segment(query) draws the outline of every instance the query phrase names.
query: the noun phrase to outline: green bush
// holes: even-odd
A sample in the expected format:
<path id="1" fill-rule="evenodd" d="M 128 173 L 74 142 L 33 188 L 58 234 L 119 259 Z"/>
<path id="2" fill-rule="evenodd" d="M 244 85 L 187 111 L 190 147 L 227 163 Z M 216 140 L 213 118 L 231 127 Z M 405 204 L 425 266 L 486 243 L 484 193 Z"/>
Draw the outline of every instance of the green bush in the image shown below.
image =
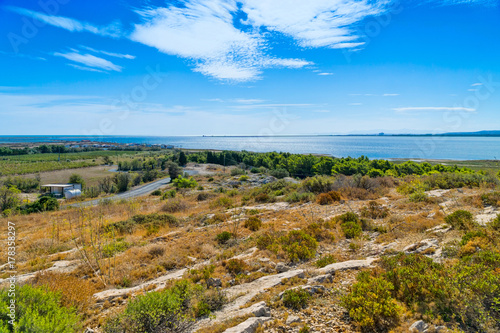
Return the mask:
<path id="1" fill-rule="evenodd" d="M 245 221 L 244 225 L 246 229 L 247 228 L 252 231 L 256 231 L 259 230 L 262 225 L 262 221 L 257 217 L 255 216 L 251 216 Z"/>
<path id="2" fill-rule="evenodd" d="M 235 276 L 244 272 L 247 266 L 245 262 L 243 260 L 239 259 L 229 259 L 225 265 L 225 269 L 231 274 Z"/>
<path id="3" fill-rule="evenodd" d="M 216 208 L 220 207 L 229 208 L 233 206 L 233 201 L 231 198 L 223 196 L 224 197 L 220 197 L 212 201 L 209 206 L 211 207 L 209 208 Z"/>
<path id="4" fill-rule="evenodd" d="M 328 265 L 332 264 L 336 262 L 336 259 L 331 255 L 327 255 L 320 257 L 315 263 L 316 267 L 321 268 L 322 268 Z"/>
<path id="5" fill-rule="evenodd" d="M 483 202 L 485 205 L 489 205 L 497 207 L 500 206 L 500 192 L 490 192 L 492 193 L 487 193 L 482 195 L 481 198 Z"/>
<path id="6" fill-rule="evenodd" d="M 289 260 L 293 261 L 309 259 L 313 258 L 315 256 L 318 243 L 312 236 L 308 234 L 301 230 L 292 230 L 286 235 L 279 238 L 279 242 L 283 250 L 287 255 Z"/>
<path id="7" fill-rule="evenodd" d="M 108 258 L 113 256 L 118 253 L 123 252 L 128 249 L 131 245 L 122 239 L 118 239 L 118 240 L 112 242 L 105 245 L 102 250 L 104 257 Z"/>
<path id="8" fill-rule="evenodd" d="M 410 194 L 408 198 L 410 202 L 424 202 L 428 199 L 428 195 L 425 192 L 419 191 L 411 194 Z"/>
<path id="9" fill-rule="evenodd" d="M 54 211 L 59 209 L 59 204 L 56 198 L 45 196 L 32 203 L 28 204 L 27 204 L 21 208 L 22 213 L 26 214 L 42 212 L 49 211 Z"/>
<path id="10" fill-rule="evenodd" d="M 245 175 L 243 174 L 245 174 L 245 170 L 238 168 L 235 168 L 231 169 L 231 176 Z"/>
<path id="11" fill-rule="evenodd" d="M 473 215 L 469 212 L 465 210 L 458 210 L 453 213 L 445 217 L 445 222 L 450 225 L 453 229 L 464 230 L 469 230 L 475 227 L 477 224 L 474 219 Z"/>
<path id="12" fill-rule="evenodd" d="M 339 222 L 342 229 L 344 233 L 346 238 L 350 239 L 358 237 L 362 232 L 362 224 L 359 218 L 356 214 L 351 212 L 346 213 L 336 217 L 335 219 Z"/>
<path id="13" fill-rule="evenodd" d="M 296 191 L 289 193 L 285 198 L 285 201 L 289 203 L 305 202 L 309 202 L 314 201 L 316 196 L 313 193 L 309 192 L 300 193 Z"/>
<path id="14" fill-rule="evenodd" d="M 189 270 L 188 278 L 195 283 L 197 283 L 202 280 L 206 281 L 207 280 L 211 277 L 215 270 L 215 266 L 213 265 L 207 265 L 199 269 L 193 269 Z"/>
<path id="15" fill-rule="evenodd" d="M 296 310 L 300 310 L 306 307 L 311 297 L 308 291 L 299 287 L 300 288 L 290 289 L 285 291 L 282 297 L 283 305 L 289 308 Z"/>
<path id="16" fill-rule="evenodd" d="M 349 312 L 350 317 L 356 321 L 362 328 L 373 330 L 377 332 L 384 331 L 398 324 L 402 308 L 392 296 L 394 288 L 392 284 L 381 277 L 372 277 L 365 273 L 359 273 L 357 279 L 357 283 L 352 285 L 350 293 L 346 296 L 342 298 L 342 304 Z"/>
<path id="17" fill-rule="evenodd" d="M 333 190 L 334 179 L 332 177 L 322 176 L 316 176 L 306 179 L 302 184 L 302 188 L 303 188 L 305 192 L 312 192 L 317 194 L 322 193 L 326 193 Z"/>
<path id="18" fill-rule="evenodd" d="M 498 214 L 496 218 L 492 220 L 489 224 L 489 227 L 494 230 L 499 231 L 500 231 L 500 214 Z"/>
<path id="19" fill-rule="evenodd" d="M 178 192 L 174 189 L 173 189 L 165 191 L 162 195 L 161 198 L 163 200 L 170 198 L 175 198 L 177 193 Z"/>
<path id="20" fill-rule="evenodd" d="M 246 175 L 242 175 L 239 177 L 239 181 L 248 181 L 249 179 L 250 178 Z"/>
<path id="21" fill-rule="evenodd" d="M 72 174 L 69 178 L 69 183 L 74 184 L 80 184 L 83 190 L 84 187 L 85 189 L 85 181 L 81 175 L 77 174 Z"/>
<path id="22" fill-rule="evenodd" d="M 232 237 L 232 233 L 231 233 L 227 231 L 223 231 L 222 233 L 217 234 L 216 239 L 218 243 L 222 245 L 227 243 Z"/>
<path id="23" fill-rule="evenodd" d="M 0 332 L 9 332 L 22 333 L 29 332 L 52 333 L 66 333 L 79 332 L 81 328 L 79 324 L 79 318 L 73 308 L 69 309 L 61 305 L 61 299 L 58 293 L 51 292 L 42 287 L 35 287 L 27 284 L 20 287 L 16 287 L 15 292 L 15 320 L 13 326 L 8 322 L 11 321 L 9 305 L 12 298 L 9 295 L 10 289 L 0 289 Z"/>
<path id="24" fill-rule="evenodd" d="M 179 175 L 178 177 L 173 180 L 173 183 L 176 188 L 194 188 L 198 186 L 198 183 L 192 178 L 194 177 L 185 178 Z"/>
<path id="25" fill-rule="evenodd" d="M 289 177 L 289 173 L 286 169 L 282 168 L 278 168 L 270 171 L 269 174 L 274 177 L 280 179 L 287 177 Z"/>
<path id="26" fill-rule="evenodd" d="M 204 315 L 210 312 L 210 310 L 203 298 L 204 290 L 201 285 L 194 285 L 185 279 L 177 282 L 171 287 L 159 292 L 149 292 L 134 299 L 129 302 L 124 312 L 110 319 L 106 324 L 104 330 L 107 333 L 116 333 L 120 332 L 127 333 L 170 332 L 180 333 L 187 331 L 194 325 L 196 315 Z"/>
<path id="27" fill-rule="evenodd" d="M 162 194 L 161 190 L 158 189 L 154 191 L 150 194 L 153 196 L 161 196 Z"/>

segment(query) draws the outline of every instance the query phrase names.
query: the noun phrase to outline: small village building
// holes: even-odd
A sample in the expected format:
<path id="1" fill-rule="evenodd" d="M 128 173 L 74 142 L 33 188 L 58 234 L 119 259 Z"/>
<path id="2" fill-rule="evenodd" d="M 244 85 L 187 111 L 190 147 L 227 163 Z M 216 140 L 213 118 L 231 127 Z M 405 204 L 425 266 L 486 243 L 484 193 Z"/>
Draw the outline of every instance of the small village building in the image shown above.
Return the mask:
<path id="1" fill-rule="evenodd" d="M 67 199 L 73 198 L 74 197 L 81 196 L 82 192 L 81 184 L 48 184 L 40 186 L 43 188 L 49 189 L 50 193 L 56 197 L 64 197 Z"/>

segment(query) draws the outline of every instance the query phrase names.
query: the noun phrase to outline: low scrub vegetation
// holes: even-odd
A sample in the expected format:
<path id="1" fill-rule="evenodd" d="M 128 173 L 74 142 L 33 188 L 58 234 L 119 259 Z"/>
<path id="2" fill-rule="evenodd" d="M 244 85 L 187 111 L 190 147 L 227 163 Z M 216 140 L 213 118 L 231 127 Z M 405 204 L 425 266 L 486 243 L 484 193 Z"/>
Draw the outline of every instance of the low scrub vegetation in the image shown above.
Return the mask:
<path id="1" fill-rule="evenodd" d="M 107 333 L 113 333 L 117 332 L 124 333 L 163 332 L 185 332 L 193 326 L 196 318 L 209 315 L 212 312 L 222 307 L 226 301 L 224 294 L 220 291 L 208 290 L 201 285 L 196 285 L 186 280 L 182 280 L 177 282 L 171 287 L 159 292 L 150 292 L 144 295 L 138 297 L 129 302 L 124 312 L 110 319 L 107 323 L 104 331 Z"/>

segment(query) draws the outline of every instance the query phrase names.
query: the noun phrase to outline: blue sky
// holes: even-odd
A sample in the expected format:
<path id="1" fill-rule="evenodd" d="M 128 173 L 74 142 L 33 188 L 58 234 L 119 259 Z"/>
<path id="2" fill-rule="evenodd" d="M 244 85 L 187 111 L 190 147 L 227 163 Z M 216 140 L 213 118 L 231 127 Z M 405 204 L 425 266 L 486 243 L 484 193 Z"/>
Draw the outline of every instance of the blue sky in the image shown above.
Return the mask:
<path id="1" fill-rule="evenodd" d="M 0 7 L 0 135 L 262 135 L 377 133 L 431 133 L 498 129 L 500 116 L 500 0 L 422 0 L 418 1 L 330 0 L 201 0 L 139 1 L 117 0 L 102 1 L 84 0 L 2 0 Z"/>

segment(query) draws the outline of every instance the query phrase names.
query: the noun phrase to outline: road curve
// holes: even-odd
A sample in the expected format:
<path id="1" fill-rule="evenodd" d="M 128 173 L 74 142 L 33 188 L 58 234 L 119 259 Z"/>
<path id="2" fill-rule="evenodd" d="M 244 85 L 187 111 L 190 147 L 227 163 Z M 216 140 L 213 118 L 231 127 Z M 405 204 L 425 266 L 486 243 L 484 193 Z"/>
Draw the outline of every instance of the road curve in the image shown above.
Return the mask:
<path id="1" fill-rule="evenodd" d="M 62 207 L 80 207 L 91 206 L 99 204 L 102 200 L 117 200 L 134 198 L 140 196 L 146 195 L 161 187 L 166 185 L 170 182 L 171 178 L 163 178 L 141 186 L 136 187 L 128 191 L 114 195 L 110 197 L 102 198 L 88 201 L 65 205 Z"/>

